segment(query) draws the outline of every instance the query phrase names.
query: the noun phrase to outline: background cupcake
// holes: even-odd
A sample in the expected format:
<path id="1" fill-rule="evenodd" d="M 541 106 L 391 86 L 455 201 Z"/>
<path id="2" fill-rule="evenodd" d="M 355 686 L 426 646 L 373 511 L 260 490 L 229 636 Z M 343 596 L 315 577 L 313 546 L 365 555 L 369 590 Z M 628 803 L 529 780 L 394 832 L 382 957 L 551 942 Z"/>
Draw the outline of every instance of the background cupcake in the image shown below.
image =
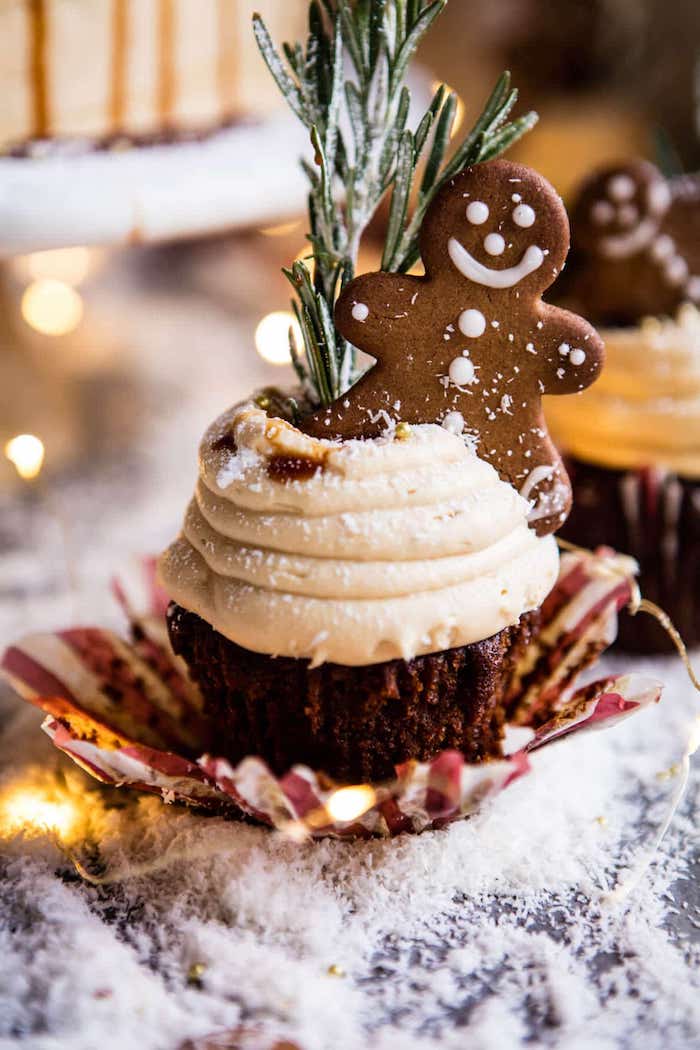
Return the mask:
<path id="1" fill-rule="evenodd" d="M 565 282 L 566 300 L 599 325 L 606 347 L 606 368 L 596 388 L 568 402 L 564 410 L 552 399 L 546 412 L 554 437 L 567 455 L 574 486 L 574 509 L 561 535 L 581 545 L 609 544 L 634 556 L 641 565 L 640 583 L 643 594 L 666 609 L 688 644 L 700 644 L 700 607 L 696 597 L 700 583 L 700 313 L 700 179 L 689 176 L 666 180 L 650 163 L 638 160 L 597 173 L 583 187 L 572 213 L 573 248 Z M 667 636 L 651 618 L 621 618 L 620 643 L 631 650 L 663 650 L 671 646 Z"/>

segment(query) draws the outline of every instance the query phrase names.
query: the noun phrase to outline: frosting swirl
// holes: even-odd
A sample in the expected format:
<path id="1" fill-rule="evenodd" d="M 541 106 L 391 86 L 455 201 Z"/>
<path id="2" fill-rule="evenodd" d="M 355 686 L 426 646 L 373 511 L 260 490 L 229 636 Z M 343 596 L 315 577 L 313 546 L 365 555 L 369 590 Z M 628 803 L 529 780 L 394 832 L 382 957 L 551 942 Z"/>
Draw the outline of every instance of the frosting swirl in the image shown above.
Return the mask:
<path id="1" fill-rule="evenodd" d="M 648 466 L 661 467 L 688 478 L 700 478 L 700 314 L 694 306 L 685 303 L 674 318 L 646 318 L 636 327 L 601 330 L 606 347 L 606 365 L 597 383 L 586 391 L 568 399 L 564 407 L 553 398 L 546 399 L 546 417 L 553 436 L 563 450 L 585 461 L 617 469 L 636 469 Z"/>
<path id="2" fill-rule="evenodd" d="M 207 430 L 200 448 L 200 477 L 179 539 L 162 555 L 160 577 L 170 596 L 239 645 L 260 652 L 356 666 L 439 651 L 488 638 L 540 604 L 556 579 L 558 556 L 553 537 L 538 538 L 527 526 L 529 504 L 456 436 L 436 424 L 416 425 L 404 441 L 390 434 L 374 440 L 339 443 L 311 438 L 250 404 L 229 410 Z"/>

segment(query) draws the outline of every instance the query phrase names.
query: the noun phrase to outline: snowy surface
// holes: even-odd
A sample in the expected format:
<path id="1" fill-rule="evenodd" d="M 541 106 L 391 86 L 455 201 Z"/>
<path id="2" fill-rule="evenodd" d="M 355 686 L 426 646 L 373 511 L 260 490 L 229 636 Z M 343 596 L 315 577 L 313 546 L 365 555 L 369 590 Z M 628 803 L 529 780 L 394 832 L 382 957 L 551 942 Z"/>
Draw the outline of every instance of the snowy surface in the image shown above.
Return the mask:
<path id="1" fill-rule="evenodd" d="M 391 841 L 293 843 L 269 831 L 101 789 L 55 753 L 38 729 L 42 716 L 3 694 L 0 760 L 5 784 L 59 777 L 85 817 L 83 834 L 67 851 L 44 834 L 1 842 L 0 967 L 0 1046 L 52 1050 L 176 1050 L 183 1040 L 257 1021 L 306 1050 L 433 1047 L 505 1050 L 531 1045 L 567 1050 L 693 1047 L 700 1038 L 700 845 L 695 821 L 700 779 L 696 773 L 653 864 L 627 895 L 609 900 L 610 891 L 651 845 L 680 781 L 673 773 L 700 707 L 679 661 L 635 661 L 619 657 L 614 666 L 650 672 L 669 683 L 662 703 L 612 730 L 580 736 L 536 756 L 534 774 L 511 787 L 474 818 L 445 830 Z M 0 570 L 35 581 L 23 590 L 0 586 L 0 643 L 25 630 L 81 620 L 120 624 L 106 588 L 109 574 L 132 553 L 156 548 L 170 538 L 191 489 L 199 434 L 224 405 L 268 375 L 252 353 L 241 352 L 252 327 L 181 293 L 178 299 L 161 292 L 157 308 L 123 317 L 135 346 L 145 409 L 142 437 L 133 459 L 90 470 L 60 488 L 75 521 L 79 590 L 68 594 L 49 549 L 30 555 L 21 544 L 23 510 L 8 509 Z M 29 572 L 38 557 L 54 568 L 55 585 L 43 588 Z M 79 878 L 76 860 L 94 880 Z"/>

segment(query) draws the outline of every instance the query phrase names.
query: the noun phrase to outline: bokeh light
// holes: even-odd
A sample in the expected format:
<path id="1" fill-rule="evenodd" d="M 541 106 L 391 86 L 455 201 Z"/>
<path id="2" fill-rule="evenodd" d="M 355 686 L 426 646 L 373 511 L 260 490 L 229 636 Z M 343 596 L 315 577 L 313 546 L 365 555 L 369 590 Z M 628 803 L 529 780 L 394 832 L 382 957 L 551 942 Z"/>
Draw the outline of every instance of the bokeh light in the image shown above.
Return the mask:
<path id="1" fill-rule="evenodd" d="M 343 822 L 349 822 L 360 816 L 372 807 L 376 797 L 374 789 L 369 785 L 359 785 L 339 789 L 331 795 L 326 804 L 327 811 L 334 821 Z"/>
<path id="2" fill-rule="evenodd" d="M 302 333 L 294 315 L 289 311 L 275 311 L 262 318 L 256 329 L 255 336 L 256 349 L 262 358 L 269 363 L 277 365 L 284 365 L 289 364 L 291 359 L 289 349 L 289 329 L 292 328 L 297 346 L 302 346 Z"/>
<path id="3" fill-rule="evenodd" d="M 60 794 L 34 787 L 15 787 L 9 788 L 0 801 L 0 833 L 6 836 L 14 835 L 22 831 L 26 833 L 53 832 L 61 838 L 68 838 L 77 824 L 79 813 L 74 803 Z"/>
<path id="4" fill-rule="evenodd" d="M 457 134 L 463 123 L 465 115 L 465 105 L 460 95 L 448 84 L 443 84 L 447 92 L 454 92 L 456 99 L 456 105 L 455 114 L 450 134 L 451 137 Z M 434 80 L 431 86 L 433 92 L 437 91 L 443 82 L 439 80 Z"/>
<path id="5" fill-rule="evenodd" d="M 20 434 L 9 440 L 5 446 L 5 454 L 7 458 L 15 467 L 19 476 L 25 480 L 31 480 L 37 477 L 43 466 L 45 455 L 45 447 L 40 438 L 32 434 Z"/>
<path id="6" fill-rule="evenodd" d="M 64 335 L 72 331 L 79 325 L 83 315 L 83 302 L 78 292 L 67 283 L 53 278 L 42 278 L 31 283 L 24 291 L 21 302 L 22 315 L 27 324 L 42 334 L 53 336 Z"/>

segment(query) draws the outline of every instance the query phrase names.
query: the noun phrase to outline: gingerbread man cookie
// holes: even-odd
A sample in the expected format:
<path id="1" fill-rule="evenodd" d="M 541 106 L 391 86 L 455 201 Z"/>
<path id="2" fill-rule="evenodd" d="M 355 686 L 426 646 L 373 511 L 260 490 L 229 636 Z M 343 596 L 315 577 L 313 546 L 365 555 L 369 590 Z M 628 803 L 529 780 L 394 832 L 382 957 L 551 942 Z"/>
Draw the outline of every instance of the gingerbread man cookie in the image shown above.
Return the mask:
<path id="1" fill-rule="evenodd" d="M 700 304 L 700 177 L 684 176 L 668 180 L 650 163 L 638 159 L 625 164 L 607 168 L 593 175 L 583 186 L 572 211 L 572 252 L 565 287 L 568 299 L 597 321 L 608 324 L 632 324 L 643 316 L 671 314 L 684 301 Z"/>
<path id="2" fill-rule="evenodd" d="M 547 432 L 542 411 L 542 394 L 577 393 L 597 377 L 603 362 L 603 345 L 595 330 L 580 317 L 542 302 L 540 296 L 561 271 L 568 249 L 568 221 L 560 198 L 545 180 L 529 169 L 500 159 L 465 169 L 444 187 L 428 210 L 421 232 L 421 250 L 426 272 L 424 277 L 378 273 L 361 276 L 346 287 L 336 306 L 336 326 L 351 343 L 373 356 L 377 362 L 344 397 L 304 421 L 303 429 L 318 436 L 349 438 L 376 436 L 397 422 L 438 423 L 469 441 L 475 452 L 532 501 L 532 525 L 541 534 L 553 531 L 566 519 L 572 494 L 566 473 Z"/>

